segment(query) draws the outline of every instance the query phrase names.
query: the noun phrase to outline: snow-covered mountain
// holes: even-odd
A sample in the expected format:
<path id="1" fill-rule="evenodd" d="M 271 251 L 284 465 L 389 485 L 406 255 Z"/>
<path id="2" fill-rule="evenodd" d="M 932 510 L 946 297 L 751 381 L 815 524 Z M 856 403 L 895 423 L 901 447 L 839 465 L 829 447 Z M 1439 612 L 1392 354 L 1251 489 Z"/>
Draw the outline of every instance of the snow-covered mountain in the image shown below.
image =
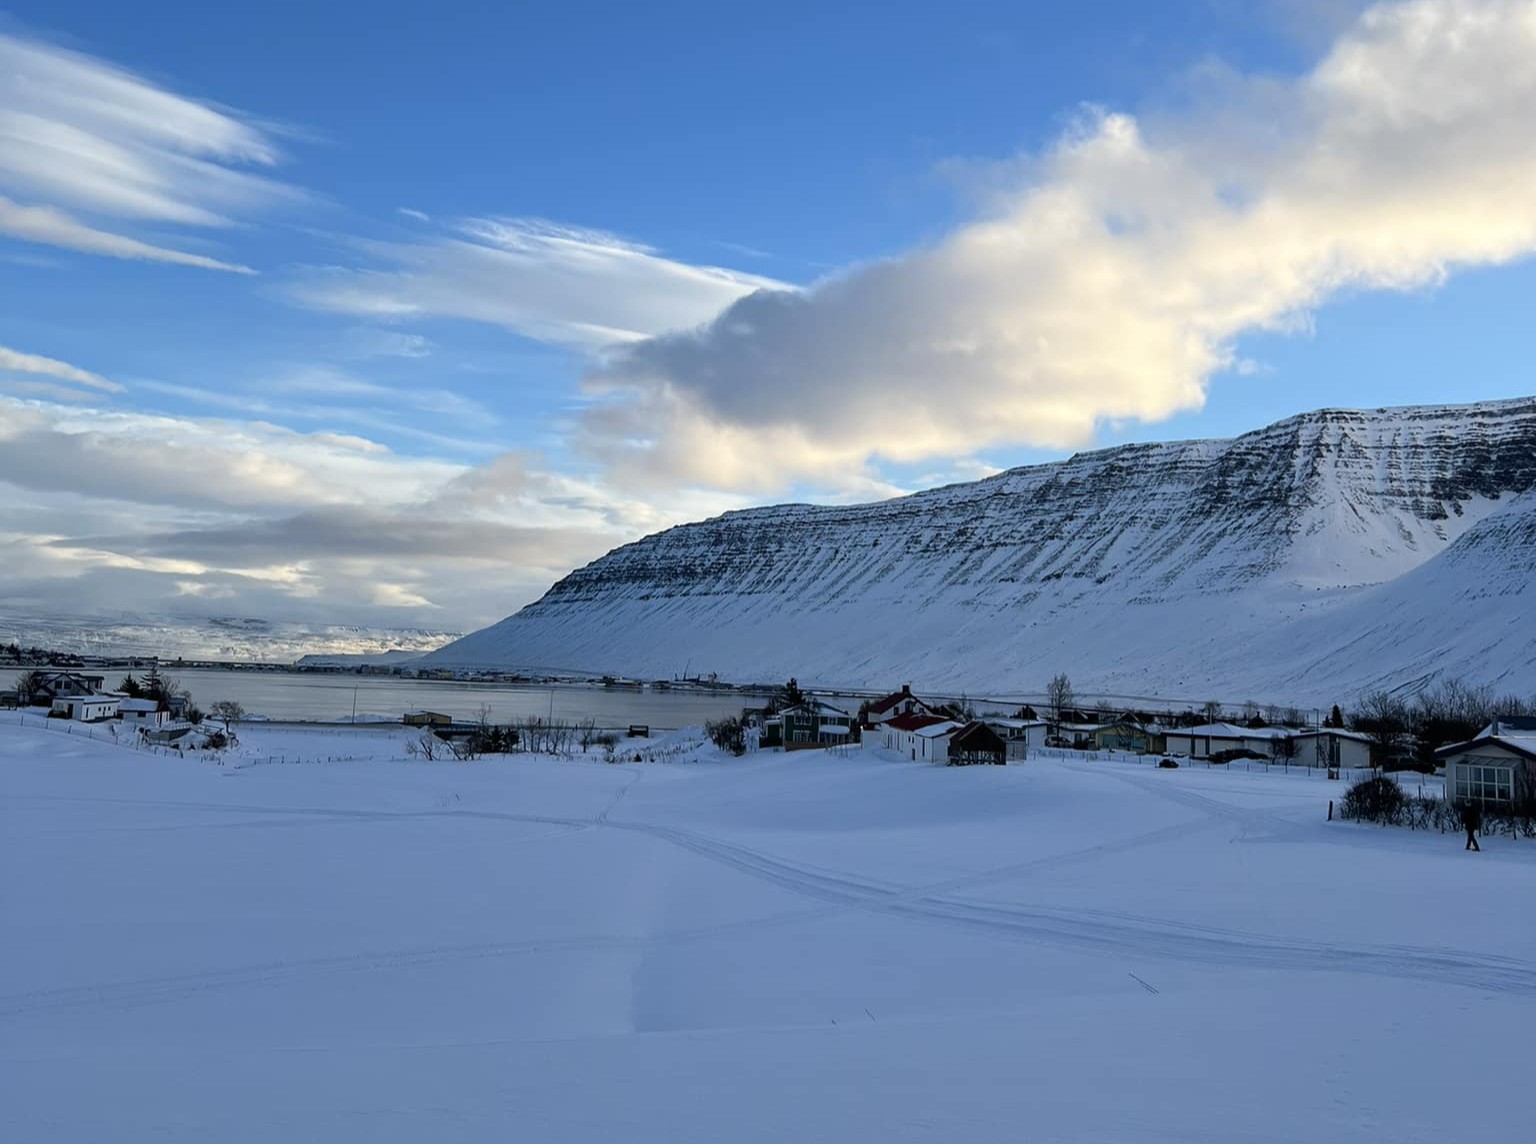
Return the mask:
<path id="1" fill-rule="evenodd" d="M 1472 405 L 1315 412 L 1232 439 L 1130 445 L 865 506 L 790 505 L 741 511 L 666 531 L 622 547 L 572 573 L 514 616 L 448 645 L 425 660 L 444 665 L 562 667 L 669 678 L 686 667 L 740 681 L 797 677 L 825 684 L 875 686 L 910 680 L 930 689 L 987 694 L 1038 693 L 1054 672 L 1066 670 L 1084 693 L 1328 703 L 1379 684 L 1399 685 L 1441 672 L 1524 692 L 1536 691 L 1536 493 L 1536 402 L 1526 398 Z"/>
<path id="2" fill-rule="evenodd" d="M 416 654 L 438 648 L 458 637 L 459 633 L 268 620 L 244 617 L 193 617 L 118 613 L 111 615 L 60 616 L 0 613 L 0 642 L 87 655 L 154 655 L 169 658 L 288 663 L 308 654 L 378 656 L 394 653 Z"/>

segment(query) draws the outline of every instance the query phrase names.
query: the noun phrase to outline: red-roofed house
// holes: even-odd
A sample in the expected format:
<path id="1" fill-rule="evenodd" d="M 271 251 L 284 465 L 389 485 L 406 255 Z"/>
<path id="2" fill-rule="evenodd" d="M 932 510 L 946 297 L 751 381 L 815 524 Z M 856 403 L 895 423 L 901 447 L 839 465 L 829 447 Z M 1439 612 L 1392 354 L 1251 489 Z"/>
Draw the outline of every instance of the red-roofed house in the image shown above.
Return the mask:
<path id="1" fill-rule="evenodd" d="M 878 745 L 906 756 L 914 761 L 931 758 L 931 739 L 935 728 L 949 729 L 959 725 L 941 716 L 915 713 L 895 716 L 875 726 L 867 733 Z"/>
<path id="2" fill-rule="evenodd" d="M 863 720 L 866 725 L 875 726 L 887 723 L 896 718 L 915 715 L 937 716 L 938 712 L 933 707 L 911 693 L 910 684 L 904 684 L 900 690 L 868 704 L 863 710 Z"/>

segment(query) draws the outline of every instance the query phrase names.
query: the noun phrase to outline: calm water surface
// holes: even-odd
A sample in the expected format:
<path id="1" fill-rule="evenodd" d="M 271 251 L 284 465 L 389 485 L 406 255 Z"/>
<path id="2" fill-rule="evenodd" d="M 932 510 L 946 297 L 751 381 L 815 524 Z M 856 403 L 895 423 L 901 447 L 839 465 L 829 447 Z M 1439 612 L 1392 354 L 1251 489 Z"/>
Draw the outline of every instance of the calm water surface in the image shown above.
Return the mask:
<path id="1" fill-rule="evenodd" d="M 427 709 L 463 719 L 477 718 L 482 704 L 489 706 L 492 721 L 505 722 L 534 715 L 571 720 L 592 719 L 602 727 L 619 727 L 641 722 L 660 729 L 686 726 L 736 713 L 757 701 L 746 693 L 712 693 L 616 689 L 582 685 L 518 686 L 304 673 L 204 670 L 166 671 L 189 691 L 202 709 L 223 698 L 238 701 L 251 713 L 286 720 L 347 720 L 355 709 L 359 717 L 381 716 L 397 720 L 405 711 Z M 18 670 L 0 669 L 0 690 L 12 689 Z M 107 688 L 115 688 L 125 671 L 105 671 Z"/>

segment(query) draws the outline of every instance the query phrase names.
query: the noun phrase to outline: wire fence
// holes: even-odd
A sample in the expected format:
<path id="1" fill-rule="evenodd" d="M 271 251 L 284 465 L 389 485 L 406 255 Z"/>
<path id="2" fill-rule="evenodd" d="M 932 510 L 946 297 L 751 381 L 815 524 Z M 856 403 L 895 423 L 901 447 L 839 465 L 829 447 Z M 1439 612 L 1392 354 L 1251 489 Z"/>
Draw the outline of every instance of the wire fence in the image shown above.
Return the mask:
<path id="1" fill-rule="evenodd" d="M 1328 776 L 1350 784 L 1373 777 L 1376 773 L 1370 768 L 1352 768 L 1332 767 L 1296 760 L 1269 760 L 1239 759 L 1224 763 L 1198 758 L 1179 757 L 1172 760 L 1181 768 L 1200 768 L 1230 772 L 1295 775 L 1305 777 Z M 1030 747 L 1026 758 L 1044 758 L 1083 762 L 1111 762 L 1158 767 L 1162 760 L 1171 756 L 1156 753 L 1146 754 L 1108 750 L 1081 750 L 1068 748 Z"/>

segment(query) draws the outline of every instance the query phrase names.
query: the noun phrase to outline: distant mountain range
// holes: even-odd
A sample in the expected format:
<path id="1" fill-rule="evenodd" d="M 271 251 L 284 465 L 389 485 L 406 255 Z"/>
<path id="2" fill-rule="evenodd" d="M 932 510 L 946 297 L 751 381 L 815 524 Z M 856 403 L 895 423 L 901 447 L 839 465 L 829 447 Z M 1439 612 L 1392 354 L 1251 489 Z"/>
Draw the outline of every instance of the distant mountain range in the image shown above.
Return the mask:
<path id="1" fill-rule="evenodd" d="M 663 532 L 619 548 L 569 575 L 516 615 L 431 653 L 423 662 L 446 666 L 575 668 L 650 677 L 717 672 L 722 678 L 878 686 L 909 681 L 929 689 L 985 695 L 1039 693 L 1052 673 L 1066 670 L 1081 693 L 1312 703 L 1344 702 L 1375 686 L 1412 688 L 1441 674 L 1530 695 L 1536 680 L 1536 397 L 1469 405 L 1315 412 L 1232 439 L 1129 445 L 860 507 L 789 505 L 736 512 Z"/>
<path id="2" fill-rule="evenodd" d="M 0 642 L 86 655 L 157 655 L 163 658 L 289 663 L 303 656 L 355 656 L 373 660 L 393 652 L 417 654 L 437 648 L 458 637 L 461 633 L 275 621 L 241 617 L 190 618 L 155 615 L 128 615 L 67 617 L 0 614 Z M 401 656 L 393 655 L 386 662 L 397 662 Z"/>

